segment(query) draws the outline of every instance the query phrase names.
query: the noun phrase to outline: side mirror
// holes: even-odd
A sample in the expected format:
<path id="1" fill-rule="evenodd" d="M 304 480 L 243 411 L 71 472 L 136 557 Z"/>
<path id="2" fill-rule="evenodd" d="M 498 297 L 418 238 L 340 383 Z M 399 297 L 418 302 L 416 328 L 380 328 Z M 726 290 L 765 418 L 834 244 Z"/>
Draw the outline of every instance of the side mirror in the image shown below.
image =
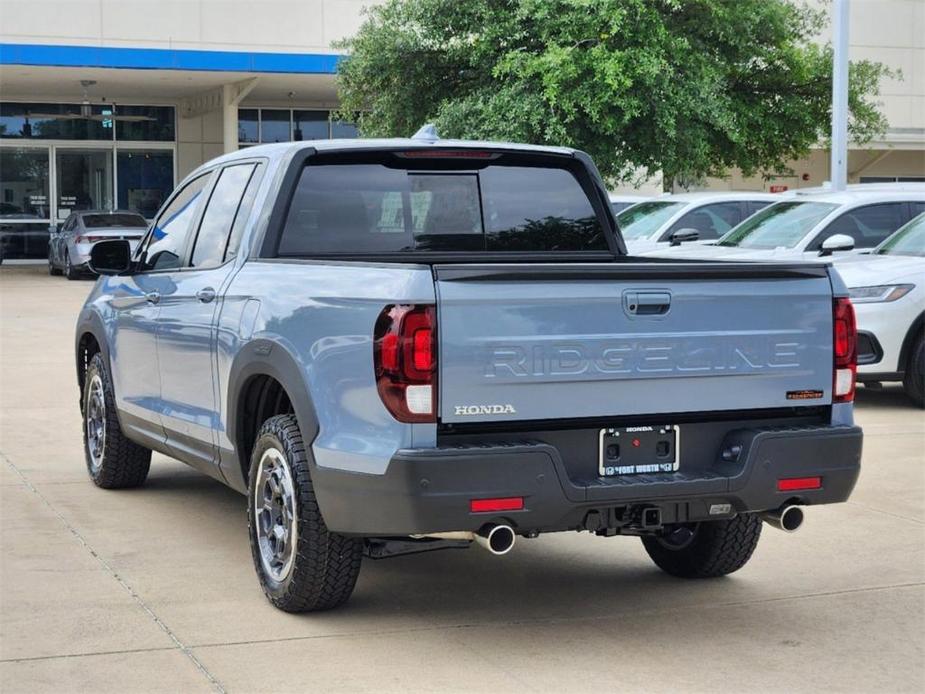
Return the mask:
<path id="1" fill-rule="evenodd" d="M 682 228 L 671 233 L 669 238 L 671 246 L 678 246 L 685 242 L 697 241 L 699 238 L 699 233 L 696 229 L 688 228 Z"/>
<path id="2" fill-rule="evenodd" d="M 89 266 L 92 271 L 100 275 L 117 275 L 128 271 L 132 266 L 130 244 L 126 239 L 98 241 L 91 247 L 90 254 Z"/>
<path id="3" fill-rule="evenodd" d="M 829 256 L 838 251 L 849 251 L 853 249 L 855 245 L 855 241 L 852 237 L 845 234 L 834 234 L 823 241 L 819 256 Z"/>

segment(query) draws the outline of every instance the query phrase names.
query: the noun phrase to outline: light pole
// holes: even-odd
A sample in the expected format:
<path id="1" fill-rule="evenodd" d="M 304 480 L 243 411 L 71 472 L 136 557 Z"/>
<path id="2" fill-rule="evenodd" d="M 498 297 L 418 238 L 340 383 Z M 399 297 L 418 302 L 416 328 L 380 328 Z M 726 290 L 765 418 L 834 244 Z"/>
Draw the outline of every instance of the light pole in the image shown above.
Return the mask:
<path id="1" fill-rule="evenodd" d="M 849 12 L 850 0 L 833 0 L 833 69 L 832 92 L 831 168 L 830 178 L 833 191 L 845 190 L 847 183 L 847 166 L 848 148 L 847 144 L 849 47 Z"/>

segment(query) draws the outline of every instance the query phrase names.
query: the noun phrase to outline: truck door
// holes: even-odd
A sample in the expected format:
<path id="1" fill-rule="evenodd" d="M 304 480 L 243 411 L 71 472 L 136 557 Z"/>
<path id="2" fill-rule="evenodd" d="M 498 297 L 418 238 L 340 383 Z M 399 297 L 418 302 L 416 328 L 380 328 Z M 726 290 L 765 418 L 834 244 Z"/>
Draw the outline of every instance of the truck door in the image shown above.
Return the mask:
<path id="1" fill-rule="evenodd" d="M 207 199 L 202 216 L 194 219 L 183 266 L 169 273 L 170 283 L 166 285 L 160 299 L 160 314 L 158 322 L 158 357 L 162 395 L 162 418 L 168 444 L 177 456 L 199 466 L 209 474 L 215 473 L 215 430 L 220 425 L 214 379 L 214 321 L 222 302 L 222 292 L 234 269 L 233 256 L 227 253 L 228 241 L 236 224 L 244 224 L 249 210 L 243 210 L 242 200 L 257 167 L 255 161 L 226 166 L 214 174 L 214 184 L 203 194 Z"/>

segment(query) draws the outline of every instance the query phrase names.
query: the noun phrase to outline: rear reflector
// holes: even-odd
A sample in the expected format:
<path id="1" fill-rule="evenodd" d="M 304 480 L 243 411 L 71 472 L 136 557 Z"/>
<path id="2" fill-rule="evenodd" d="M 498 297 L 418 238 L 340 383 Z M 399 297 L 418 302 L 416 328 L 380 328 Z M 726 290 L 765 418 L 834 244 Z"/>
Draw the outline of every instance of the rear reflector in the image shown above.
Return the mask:
<path id="1" fill-rule="evenodd" d="M 788 478 L 784 479 L 779 479 L 777 485 L 778 491 L 792 491 L 820 489 L 822 478 L 817 476 L 817 477 Z"/>
<path id="2" fill-rule="evenodd" d="M 470 511 L 474 513 L 494 512 L 507 511 L 522 510 L 524 506 L 524 502 L 523 497 L 510 497 L 507 498 L 474 499 L 470 501 Z"/>

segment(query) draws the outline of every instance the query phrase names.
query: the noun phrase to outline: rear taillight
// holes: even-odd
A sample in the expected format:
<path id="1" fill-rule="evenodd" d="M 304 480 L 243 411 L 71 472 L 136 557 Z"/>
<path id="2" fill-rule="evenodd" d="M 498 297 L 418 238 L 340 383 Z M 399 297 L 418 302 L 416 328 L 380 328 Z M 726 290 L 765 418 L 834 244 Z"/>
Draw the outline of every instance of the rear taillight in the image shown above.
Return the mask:
<path id="1" fill-rule="evenodd" d="M 95 243 L 106 238 L 99 236 L 93 236 L 79 235 L 75 237 L 75 243 Z"/>
<path id="2" fill-rule="evenodd" d="M 833 305 L 833 340 L 834 362 L 833 391 L 833 402 L 850 402 L 854 399 L 857 362 L 857 333 L 854 309 L 848 298 L 835 298 Z"/>
<path id="3" fill-rule="evenodd" d="M 431 305 L 390 305 L 383 310 L 376 323 L 374 334 L 374 364 L 379 394 L 388 411 L 398 420 L 404 422 L 436 422 L 436 316 L 435 307 Z"/>

